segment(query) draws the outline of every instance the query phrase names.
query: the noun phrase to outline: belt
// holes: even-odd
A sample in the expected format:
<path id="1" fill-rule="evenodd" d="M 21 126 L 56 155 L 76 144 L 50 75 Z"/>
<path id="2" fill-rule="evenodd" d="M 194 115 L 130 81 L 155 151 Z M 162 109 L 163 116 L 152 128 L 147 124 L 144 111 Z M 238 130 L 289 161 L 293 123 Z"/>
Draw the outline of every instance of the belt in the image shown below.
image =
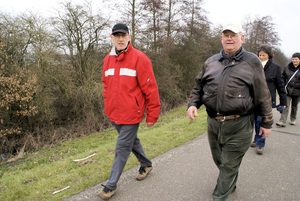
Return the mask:
<path id="1" fill-rule="evenodd" d="M 236 119 L 240 117 L 240 115 L 231 115 L 227 116 L 218 116 L 213 118 L 219 120 L 223 121 L 232 119 Z"/>

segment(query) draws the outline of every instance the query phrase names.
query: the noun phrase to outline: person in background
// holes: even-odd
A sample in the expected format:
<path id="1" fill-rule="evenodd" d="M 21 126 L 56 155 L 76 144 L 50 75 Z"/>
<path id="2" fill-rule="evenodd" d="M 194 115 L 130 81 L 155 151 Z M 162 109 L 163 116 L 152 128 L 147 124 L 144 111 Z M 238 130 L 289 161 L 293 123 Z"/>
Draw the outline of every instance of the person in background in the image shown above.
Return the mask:
<path id="1" fill-rule="evenodd" d="M 284 84 L 282 76 L 281 69 L 280 65 L 276 63 L 272 60 L 273 56 L 272 46 L 266 44 L 262 44 L 259 48 L 258 47 L 257 54 L 263 66 L 266 79 L 268 87 L 269 88 L 272 100 L 272 108 L 276 107 L 278 111 L 282 112 L 287 103 L 286 93 L 285 91 Z M 251 144 L 250 146 L 252 147 L 256 147 L 256 153 L 260 155 L 262 155 L 264 150 L 265 144 L 266 139 L 261 137 L 264 135 L 259 135 L 261 122 L 261 116 L 257 115 L 255 115 L 255 135 L 254 140 Z M 280 104 L 276 106 L 276 89 L 279 95 L 279 100 Z"/>
<path id="2" fill-rule="evenodd" d="M 220 38 L 223 46 L 221 52 L 207 59 L 204 64 L 201 71 L 195 80 L 195 85 L 190 95 L 187 112 L 187 117 L 191 120 L 195 120 L 198 115 L 197 110 L 203 103 L 206 107 L 207 115 L 207 131 L 209 143 L 213 159 L 219 170 L 219 174 L 213 196 L 213 201 L 222 201 L 226 200 L 229 194 L 235 191 L 239 170 L 243 157 L 250 146 L 252 140 L 254 124 L 254 112 L 258 115 L 262 117 L 261 129 L 260 133 L 265 138 L 269 136 L 273 122 L 272 106 L 270 93 L 267 85 L 261 62 L 256 55 L 245 51 L 242 46 L 245 38 L 241 25 L 238 23 L 229 23 L 223 27 Z"/>
<path id="3" fill-rule="evenodd" d="M 136 177 L 138 181 L 145 179 L 148 174 L 152 169 L 152 164 L 151 160 L 147 158 L 137 134 L 140 123 L 143 119 L 145 108 L 147 108 L 146 126 L 151 127 L 156 123 L 159 116 L 161 107 L 158 89 L 153 71 L 152 65 L 150 60 L 145 54 L 138 50 L 133 48 L 130 41 L 131 37 L 127 26 L 121 22 L 113 26 L 110 37 L 114 45 L 113 46 L 110 53 L 104 58 L 103 67 L 102 80 L 104 89 L 103 93 L 104 99 L 105 112 L 108 117 L 119 134 L 117 139 L 115 151 L 115 156 L 109 180 L 104 187 L 99 193 L 102 199 L 108 199 L 116 193 L 117 183 L 122 173 L 131 152 L 136 156 L 141 165 L 138 173 Z"/>
<path id="4" fill-rule="evenodd" d="M 300 53 L 298 52 L 297 52 L 292 55 L 292 62 L 287 65 L 284 69 L 283 73 L 282 73 L 285 86 L 287 94 L 287 105 L 282 114 L 280 120 L 276 124 L 277 126 L 284 127 L 286 126 L 287 117 L 289 112 L 289 107 L 291 104 L 290 124 L 295 126 L 296 122 L 297 112 L 298 108 L 298 104 L 300 100 L 300 69 Z"/>

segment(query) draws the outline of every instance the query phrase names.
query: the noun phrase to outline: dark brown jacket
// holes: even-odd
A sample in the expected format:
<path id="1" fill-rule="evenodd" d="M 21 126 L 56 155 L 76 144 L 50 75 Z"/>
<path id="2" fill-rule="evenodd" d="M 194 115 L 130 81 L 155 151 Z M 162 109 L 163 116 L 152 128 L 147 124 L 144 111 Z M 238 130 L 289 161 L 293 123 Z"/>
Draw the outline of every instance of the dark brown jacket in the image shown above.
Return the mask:
<path id="1" fill-rule="evenodd" d="M 202 70 L 195 80 L 195 85 L 190 96 L 188 107 L 195 106 L 199 108 L 203 103 L 206 107 L 207 112 L 210 117 L 228 115 L 249 115 L 255 112 L 258 115 L 262 116 L 262 127 L 267 128 L 271 128 L 273 121 L 271 98 L 269 90 L 266 81 L 264 72 L 260 61 L 257 56 L 251 53 L 247 52 L 242 48 L 239 52 L 228 65 L 225 65 L 225 60 L 221 53 L 215 55 L 209 58 L 204 64 Z"/>

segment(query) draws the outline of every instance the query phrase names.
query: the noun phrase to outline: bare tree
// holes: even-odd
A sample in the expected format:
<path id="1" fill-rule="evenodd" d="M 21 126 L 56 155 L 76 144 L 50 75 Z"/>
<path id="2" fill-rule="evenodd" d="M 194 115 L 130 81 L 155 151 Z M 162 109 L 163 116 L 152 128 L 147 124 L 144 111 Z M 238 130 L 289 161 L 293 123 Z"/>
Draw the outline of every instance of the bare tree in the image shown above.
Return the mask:
<path id="1" fill-rule="evenodd" d="M 198 36 L 202 34 L 202 35 L 209 31 L 209 24 L 206 16 L 206 12 L 201 6 L 203 2 L 203 0 L 184 0 L 182 3 L 181 9 L 181 14 L 182 18 L 181 21 L 183 24 L 182 29 L 187 35 L 188 33 L 188 37 L 193 38 L 193 34 L 199 35 Z"/>
<path id="2" fill-rule="evenodd" d="M 15 61 L 17 61 L 17 66 L 24 68 L 26 65 L 26 58 L 28 55 L 28 50 L 30 46 L 33 42 L 33 38 L 35 37 L 34 27 L 36 22 L 34 19 L 34 15 L 30 14 L 28 15 L 22 14 L 18 16 L 11 16 L 5 13 L 0 13 L 1 34 L 2 40 L 6 41 L 4 48 L 7 54 Z"/>
<path id="3" fill-rule="evenodd" d="M 143 7 L 143 11 L 147 13 L 147 16 L 144 17 L 144 22 L 147 28 L 147 30 L 143 32 L 145 36 L 146 34 L 147 36 L 147 40 L 153 52 L 156 53 L 158 52 L 159 46 L 158 42 L 160 37 L 162 37 L 162 33 L 164 29 L 161 26 L 161 24 L 163 17 L 165 9 L 165 4 L 163 1 L 157 0 L 147 0 L 142 3 Z"/>
<path id="4" fill-rule="evenodd" d="M 175 24 L 178 23 L 179 19 L 177 18 L 176 20 L 176 16 L 178 12 L 178 10 L 176 10 L 176 6 L 178 2 L 178 0 L 169 0 L 167 11 L 166 21 L 167 27 L 166 26 L 167 34 L 167 38 L 170 39 L 172 34 L 175 30 L 173 29 Z"/>
<path id="5" fill-rule="evenodd" d="M 79 80 L 82 84 L 89 76 L 89 71 L 93 67 L 89 65 L 89 61 L 91 54 L 99 40 L 103 39 L 107 36 L 101 36 L 101 32 L 105 30 L 108 26 L 108 20 L 103 19 L 99 14 L 93 16 L 92 10 L 92 6 L 87 3 L 84 5 L 76 5 L 74 6 L 69 2 L 63 4 L 64 8 L 64 13 L 58 12 L 58 17 L 54 19 L 53 24 L 57 33 L 57 41 L 61 47 L 70 58 L 72 65 L 76 71 L 78 75 Z"/>
<path id="6" fill-rule="evenodd" d="M 247 16 L 243 25 L 243 28 L 245 32 L 245 41 L 243 47 L 247 50 L 255 53 L 258 47 L 262 44 L 268 44 L 275 47 L 280 45 L 280 40 L 278 32 L 276 30 L 276 24 L 272 22 L 273 20 L 274 19 L 270 16 L 262 16 L 264 17 L 255 16 L 255 20 L 251 20 L 250 16 Z"/>

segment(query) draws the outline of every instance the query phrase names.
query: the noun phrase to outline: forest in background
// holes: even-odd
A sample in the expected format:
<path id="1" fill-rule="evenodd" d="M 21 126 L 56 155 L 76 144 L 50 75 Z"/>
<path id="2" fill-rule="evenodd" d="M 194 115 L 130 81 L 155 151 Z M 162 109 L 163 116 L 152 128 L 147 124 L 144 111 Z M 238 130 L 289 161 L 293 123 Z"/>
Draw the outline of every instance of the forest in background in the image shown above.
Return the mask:
<path id="1" fill-rule="evenodd" d="M 206 18 L 206 12 L 202 7 L 203 0 L 187 0 L 183 1 L 171 0 L 124 0 L 117 4 L 101 9 L 107 12 L 100 11 L 95 13 L 90 3 L 86 2 L 82 5 L 69 2 L 61 2 L 61 9 L 55 10 L 56 16 L 47 18 L 30 12 L 16 15 L 0 12 L 0 154 L 4 153 L 15 154 L 21 151 L 37 150 L 45 146 L 52 146 L 63 140 L 67 140 L 101 131 L 111 125 L 105 114 L 104 110 L 101 79 L 102 73 L 102 63 L 104 58 L 110 50 L 112 44 L 109 38 L 112 26 L 117 22 L 123 22 L 129 26 L 133 45 L 136 49 L 142 50 L 151 60 L 159 89 L 162 106 L 161 113 L 166 112 L 185 103 L 194 84 L 194 79 L 200 71 L 205 60 L 214 54 L 219 53 L 222 48 L 220 40 L 221 25 L 214 25 Z M 254 16 L 249 15 L 243 21 L 245 40 L 243 47 L 248 51 L 255 53 L 260 44 L 270 44 L 274 49 L 274 61 L 284 67 L 290 62 L 280 49 L 280 37 L 277 32 L 272 16 Z M 107 17 L 106 13 L 111 9 L 112 13 L 121 13 L 122 18 L 118 20 Z"/>

